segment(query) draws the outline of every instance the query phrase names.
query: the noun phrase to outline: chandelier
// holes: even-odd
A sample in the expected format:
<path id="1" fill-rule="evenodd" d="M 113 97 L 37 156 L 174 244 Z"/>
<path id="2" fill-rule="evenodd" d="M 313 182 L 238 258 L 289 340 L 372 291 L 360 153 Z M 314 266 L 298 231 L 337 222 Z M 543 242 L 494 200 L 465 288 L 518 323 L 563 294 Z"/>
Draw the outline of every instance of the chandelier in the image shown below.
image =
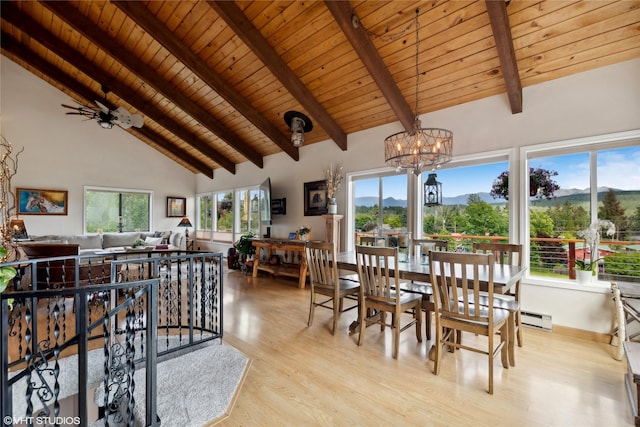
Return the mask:
<path id="1" fill-rule="evenodd" d="M 434 169 L 450 161 L 452 156 L 453 134 L 450 130 L 435 128 L 422 128 L 418 115 L 418 97 L 419 75 L 418 63 L 419 43 L 419 9 L 416 9 L 415 27 L 416 37 L 415 72 L 416 70 L 415 99 L 415 118 L 413 130 L 400 132 L 387 137 L 384 142 L 385 146 L 385 163 L 398 169 L 410 169 L 417 177 L 425 169 Z"/>

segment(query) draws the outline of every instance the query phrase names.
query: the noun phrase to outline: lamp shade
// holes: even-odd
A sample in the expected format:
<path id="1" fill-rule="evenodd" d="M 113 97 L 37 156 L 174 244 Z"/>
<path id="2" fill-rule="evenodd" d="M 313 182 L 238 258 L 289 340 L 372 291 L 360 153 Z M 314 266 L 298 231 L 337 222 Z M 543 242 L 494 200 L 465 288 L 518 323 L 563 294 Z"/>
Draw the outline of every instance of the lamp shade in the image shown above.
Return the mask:
<path id="1" fill-rule="evenodd" d="M 190 221 L 187 217 L 183 217 L 185 218 L 182 218 L 178 225 L 178 227 L 192 227 L 192 225 Z"/>
<path id="2" fill-rule="evenodd" d="M 12 235 L 14 239 L 28 239 L 28 236 L 25 224 L 23 219 L 15 218 L 10 220 L 10 228 L 12 231 Z"/>

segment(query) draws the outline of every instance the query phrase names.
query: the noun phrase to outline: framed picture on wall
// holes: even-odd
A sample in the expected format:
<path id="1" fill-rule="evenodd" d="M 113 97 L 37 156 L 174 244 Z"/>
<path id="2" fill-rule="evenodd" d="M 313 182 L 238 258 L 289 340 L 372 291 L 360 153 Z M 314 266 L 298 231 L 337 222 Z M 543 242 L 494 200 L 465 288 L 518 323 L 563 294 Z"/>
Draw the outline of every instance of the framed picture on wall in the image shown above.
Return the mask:
<path id="1" fill-rule="evenodd" d="M 68 192 L 64 190 L 51 190 L 35 189 L 17 188 L 16 193 L 17 215 L 67 215 L 68 204 L 67 203 Z"/>
<path id="2" fill-rule="evenodd" d="M 186 216 L 186 198 L 176 197 L 167 197 L 167 217 L 182 217 Z"/>
<path id="3" fill-rule="evenodd" d="M 304 216 L 316 216 L 326 214 L 328 213 L 327 202 L 328 204 L 326 180 L 321 180 L 312 182 L 304 183 Z"/>

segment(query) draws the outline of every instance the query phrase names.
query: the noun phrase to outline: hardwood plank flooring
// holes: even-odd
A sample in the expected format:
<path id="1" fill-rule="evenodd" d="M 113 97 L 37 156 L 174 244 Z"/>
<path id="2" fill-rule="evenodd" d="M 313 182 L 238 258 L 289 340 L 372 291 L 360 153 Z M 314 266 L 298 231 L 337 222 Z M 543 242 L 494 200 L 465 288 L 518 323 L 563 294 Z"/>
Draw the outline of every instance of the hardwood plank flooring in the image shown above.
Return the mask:
<path id="1" fill-rule="evenodd" d="M 419 344 L 412 331 L 402 332 L 398 360 L 391 358 L 392 338 L 389 328 L 382 334 L 377 326 L 367 329 L 363 346 L 357 346 L 357 335 L 348 336 L 348 326 L 356 317 L 356 310 L 342 314 L 336 336 L 331 336 L 331 311 L 320 308 L 316 309 L 314 324 L 308 328 L 309 289 L 298 289 L 296 280 L 260 276 L 254 279 L 232 270 L 224 275 L 224 341 L 234 346 L 252 359 L 252 364 L 230 415 L 216 425 L 225 426 L 490 426 L 629 426 L 634 424 L 624 385 L 625 362 L 612 359 L 616 348 L 609 345 L 528 328 L 524 330 L 524 347 L 516 349 L 516 366 L 503 370 L 498 357 L 494 363 L 494 396 L 487 394 L 487 357 L 468 351 L 444 354 L 440 375 L 432 375 L 433 364 L 427 360 L 428 339 Z M 469 342 L 487 338 L 465 335 L 463 339 Z"/>

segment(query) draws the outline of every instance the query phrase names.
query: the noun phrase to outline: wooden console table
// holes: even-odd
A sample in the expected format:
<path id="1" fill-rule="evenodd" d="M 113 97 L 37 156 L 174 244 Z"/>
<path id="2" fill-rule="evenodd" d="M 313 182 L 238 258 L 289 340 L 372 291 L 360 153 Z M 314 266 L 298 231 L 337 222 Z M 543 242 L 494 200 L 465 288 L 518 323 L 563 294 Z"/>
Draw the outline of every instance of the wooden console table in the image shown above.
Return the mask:
<path id="1" fill-rule="evenodd" d="M 256 247 L 256 254 L 253 266 L 253 277 L 257 276 L 258 271 L 264 271 L 277 276 L 297 277 L 299 280 L 299 287 L 304 289 L 308 272 L 305 251 L 305 241 L 291 240 L 268 238 L 270 239 L 252 239 L 253 246 Z M 265 249 L 266 255 L 266 261 L 261 260 L 261 253 L 260 249 Z M 273 255 L 278 255 L 278 263 L 271 262 Z M 281 256 L 277 251 L 284 252 Z"/>

